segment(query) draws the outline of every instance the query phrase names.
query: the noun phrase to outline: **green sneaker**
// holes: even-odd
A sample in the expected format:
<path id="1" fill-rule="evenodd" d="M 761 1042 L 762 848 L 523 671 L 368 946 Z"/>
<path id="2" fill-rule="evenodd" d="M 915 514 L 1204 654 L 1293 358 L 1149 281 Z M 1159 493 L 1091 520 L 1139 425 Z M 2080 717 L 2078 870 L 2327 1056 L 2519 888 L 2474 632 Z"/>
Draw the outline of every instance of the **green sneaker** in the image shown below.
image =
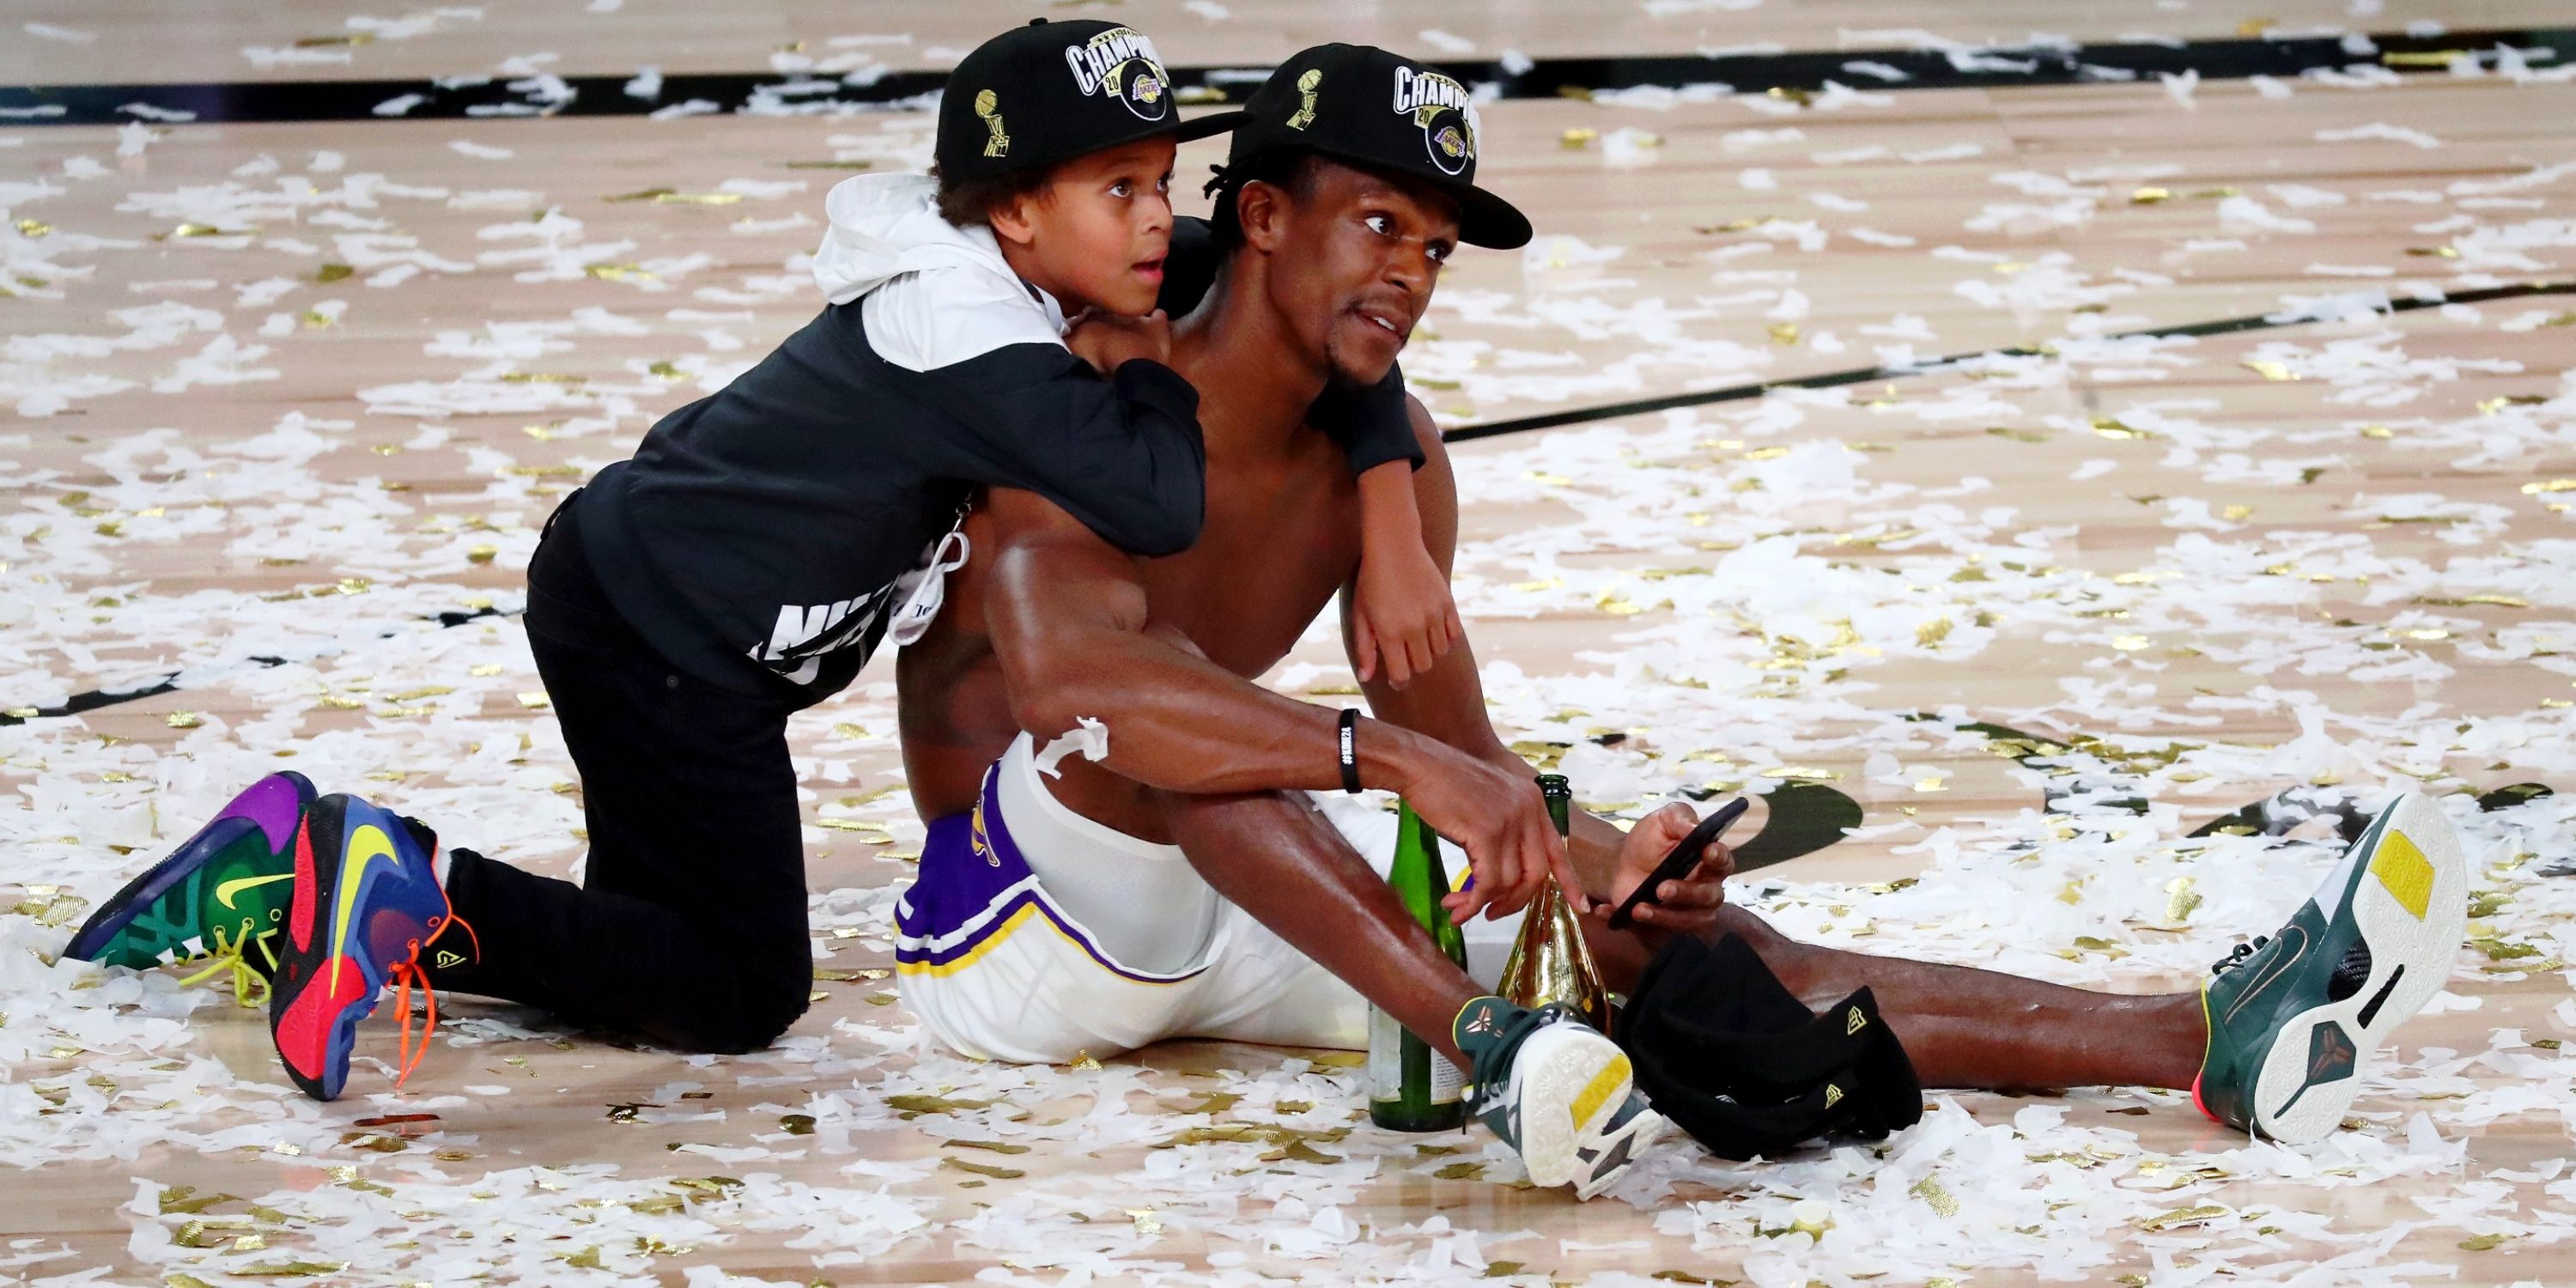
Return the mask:
<path id="1" fill-rule="evenodd" d="M 189 840 L 105 901 L 73 937 L 64 956 L 135 969 L 212 959 L 213 965 L 189 982 L 232 968 L 237 997 L 249 1005 L 277 963 L 274 938 L 284 918 L 291 886 L 293 838 L 302 814 L 315 798 L 314 787 L 303 775 L 288 770 L 264 777 L 243 791 Z"/>
<path id="2" fill-rule="evenodd" d="M 1585 1024 L 1561 1003 L 1530 1010 L 1491 995 L 1470 1000 L 1453 1023 L 1453 1038 L 1472 1062 L 1471 1083 L 1465 1089 L 1468 1110 L 1520 1154 L 1531 1183 L 1544 1187 L 1572 1184 L 1579 1199 L 1588 1199 L 1609 1188 L 1662 1133 L 1666 1122 L 1632 1086 L 1630 1060 L 1610 1039 Z"/>
<path id="3" fill-rule="evenodd" d="M 2467 917 L 2468 870 L 2457 836 L 2437 804 L 2412 793 L 2384 808 L 2321 887 L 2277 933 L 2238 946 L 2215 966 L 2202 994 L 2210 1042 L 2192 1093 L 2202 1111 L 2222 1123 L 2291 1145 L 2315 1141 L 2337 1128 L 2359 1089 L 2363 1067 L 2389 1033 L 2420 1010 L 2444 985 L 2461 943 Z"/>

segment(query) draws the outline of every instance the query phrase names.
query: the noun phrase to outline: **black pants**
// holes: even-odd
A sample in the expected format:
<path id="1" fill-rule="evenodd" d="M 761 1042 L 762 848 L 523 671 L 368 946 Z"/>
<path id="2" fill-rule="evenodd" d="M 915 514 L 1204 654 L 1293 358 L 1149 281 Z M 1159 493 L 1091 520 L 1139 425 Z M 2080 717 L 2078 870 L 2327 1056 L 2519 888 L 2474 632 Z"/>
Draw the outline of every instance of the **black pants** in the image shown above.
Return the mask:
<path id="1" fill-rule="evenodd" d="M 437 987 L 535 1005 L 582 1026 L 634 1032 L 657 1042 L 697 1051 L 738 1052 L 764 1048 L 805 1011 L 812 983 L 800 809 L 785 729 L 792 704 L 722 690 L 676 671 L 615 613 L 597 583 L 577 532 L 577 494 L 557 514 L 532 561 L 526 623 L 538 668 L 582 781 L 590 850 L 584 886 L 541 876 L 452 847 L 448 890 L 456 913 L 477 933 L 480 961 L 430 972 Z"/>

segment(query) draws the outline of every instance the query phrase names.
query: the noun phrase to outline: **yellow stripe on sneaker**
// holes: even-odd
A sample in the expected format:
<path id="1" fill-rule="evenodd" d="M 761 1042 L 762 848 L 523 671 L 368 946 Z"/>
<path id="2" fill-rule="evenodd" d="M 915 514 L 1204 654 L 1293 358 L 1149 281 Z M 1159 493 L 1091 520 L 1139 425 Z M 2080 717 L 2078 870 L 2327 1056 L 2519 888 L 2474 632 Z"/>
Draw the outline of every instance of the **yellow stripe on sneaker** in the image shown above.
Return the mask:
<path id="1" fill-rule="evenodd" d="M 2414 843 L 2402 832 L 2391 827 L 2372 860 L 2370 871 L 2399 903 L 2418 921 L 2426 919 L 2435 878 L 2434 868 Z"/>
<path id="2" fill-rule="evenodd" d="M 1578 1129 L 1591 1122 L 1603 1106 L 1622 1086 L 1630 1081 L 1632 1073 L 1629 1059 L 1623 1054 L 1617 1054 L 1598 1071 L 1573 1102 L 1571 1109 L 1572 1118 Z"/>

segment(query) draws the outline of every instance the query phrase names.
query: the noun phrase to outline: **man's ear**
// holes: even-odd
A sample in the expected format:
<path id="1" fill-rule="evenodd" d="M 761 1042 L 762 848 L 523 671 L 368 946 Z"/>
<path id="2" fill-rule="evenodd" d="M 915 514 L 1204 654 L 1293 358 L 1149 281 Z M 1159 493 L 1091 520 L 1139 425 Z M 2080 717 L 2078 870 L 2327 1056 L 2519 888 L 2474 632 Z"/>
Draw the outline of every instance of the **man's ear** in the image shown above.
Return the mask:
<path id="1" fill-rule="evenodd" d="M 1238 220 L 1245 244 L 1264 253 L 1274 253 L 1283 238 L 1291 198 L 1284 189 L 1266 181 L 1254 180 L 1244 184 L 1236 195 Z"/>

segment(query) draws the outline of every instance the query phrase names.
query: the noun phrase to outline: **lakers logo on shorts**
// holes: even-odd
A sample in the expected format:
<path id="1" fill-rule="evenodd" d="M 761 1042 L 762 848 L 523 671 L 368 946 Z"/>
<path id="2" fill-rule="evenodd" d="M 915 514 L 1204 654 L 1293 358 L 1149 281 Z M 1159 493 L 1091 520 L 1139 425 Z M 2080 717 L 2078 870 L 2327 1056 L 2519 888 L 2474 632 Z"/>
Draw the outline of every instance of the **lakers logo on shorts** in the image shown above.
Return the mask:
<path id="1" fill-rule="evenodd" d="M 971 813 L 969 838 L 971 852 L 985 861 L 990 867 L 997 868 L 1001 866 L 999 857 L 990 844 L 986 827 L 984 799 L 980 793 Z"/>

